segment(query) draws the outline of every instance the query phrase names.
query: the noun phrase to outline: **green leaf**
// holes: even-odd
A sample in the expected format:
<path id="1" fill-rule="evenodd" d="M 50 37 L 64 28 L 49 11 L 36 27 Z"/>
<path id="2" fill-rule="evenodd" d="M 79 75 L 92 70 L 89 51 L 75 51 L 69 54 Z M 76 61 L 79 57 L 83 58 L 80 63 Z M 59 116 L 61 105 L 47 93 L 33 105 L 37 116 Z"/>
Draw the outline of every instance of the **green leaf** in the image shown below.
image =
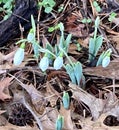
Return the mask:
<path id="1" fill-rule="evenodd" d="M 99 16 L 98 16 L 95 21 L 95 27 L 98 28 L 99 26 L 100 20 Z"/>
<path id="2" fill-rule="evenodd" d="M 52 11 L 52 7 L 45 7 L 45 11 L 46 13 L 50 13 Z"/>
<path id="3" fill-rule="evenodd" d="M 89 17 L 87 20 L 87 23 L 91 23 L 92 21 Z"/>
<path id="4" fill-rule="evenodd" d="M 85 18 L 80 21 L 83 23 L 87 23 L 87 19 Z"/>
<path id="5" fill-rule="evenodd" d="M 56 130 L 62 130 L 64 122 L 64 117 L 59 115 L 58 116 L 58 117 L 56 121 Z"/>
<path id="6" fill-rule="evenodd" d="M 32 46 L 34 51 L 34 55 L 37 59 L 39 56 L 39 44 L 36 42 L 32 44 Z"/>
<path id="7" fill-rule="evenodd" d="M 89 61 L 91 61 L 95 58 L 94 57 L 93 54 L 94 56 L 95 46 L 95 40 L 92 38 L 90 38 L 89 43 Z"/>
<path id="8" fill-rule="evenodd" d="M 62 22 L 60 22 L 58 26 L 59 26 L 61 32 L 65 31 L 64 30 L 64 26 Z"/>
<path id="9" fill-rule="evenodd" d="M 48 30 L 48 32 L 52 32 L 56 29 L 53 27 L 49 27 Z"/>
<path id="10" fill-rule="evenodd" d="M 96 66 L 102 65 L 102 61 L 104 57 L 105 52 L 103 52 L 100 56 L 97 62 Z"/>
<path id="11" fill-rule="evenodd" d="M 93 5 L 95 7 L 99 6 L 96 0 L 95 2 L 94 0 Z"/>
<path id="12" fill-rule="evenodd" d="M 76 80 L 73 67 L 69 64 L 68 63 L 65 67 L 66 70 L 72 82 L 72 83 L 76 84 Z"/>
<path id="13" fill-rule="evenodd" d="M 108 21 L 109 20 L 111 22 L 114 20 L 117 15 L 117 13 L 113 12 L 109 15 Z"/>
<path id="14" fill-rule="evenodd" d="M 73 34 L 68 34 L 67 39 L 66 37 L 65 44 L 67 45 L 64 45 L 68 48 L 71 41 L 72 35 Z"/>
<path id="15" fill-rule="evenodd" d="M 29 41 L 26 39 L 22 39 L 17 42 L 15 43 L 17 44 Z"/>
<path id="16" fill-rule="evenodd" d="M 97 12 L 100 12 L 101 10 L 100 6 L 97 6 L 96 9 Z"/>
<path id="17" fill-rule="evenodd" d="M 68 92 L 63 92 L 63 96 L 62 101 L 63 99 L 63 105 L 65 109 L 68 109 L 70 104 L 70 98 Z"/>
<path id="18" fill-rule="evenodd" d="M 34 35 L 35 38 L 36 32 L 36 28 L 35 21 L 33 15 L 31 15 L 31 22 Z"/>
<path id="19" fill-rule="evenodd" d="M 76 62 L 78 63 L 74 63 L 73 70 L 74 68 L 74 72 L 76 79 L 76 80 L 78 84 L 79 87 L 82 76 L 82 66 L 80 62 Z"/>
<path id="20" fill-rule="evenodd" d="M 98 51 L 99 51 L 100 47 L 101 48 L 103 40 L 103 36 L 101 36 L 103 35 L 99 36 L 96 38 L 95 45 L 94 56 L 96 56 Z"/>
<path id="21" fill-rule="evenodd" d="M 47 49 L 52 52 L 53 52 L 53 48 L 50 43 L 46 43 L 46 49 Z"/>

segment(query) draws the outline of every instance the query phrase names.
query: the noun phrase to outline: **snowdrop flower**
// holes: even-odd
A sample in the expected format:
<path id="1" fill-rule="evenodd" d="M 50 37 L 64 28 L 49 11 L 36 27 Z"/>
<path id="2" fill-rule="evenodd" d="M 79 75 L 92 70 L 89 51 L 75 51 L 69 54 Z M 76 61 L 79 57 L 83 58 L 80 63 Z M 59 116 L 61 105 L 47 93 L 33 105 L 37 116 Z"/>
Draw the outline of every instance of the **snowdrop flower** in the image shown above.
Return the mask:
<path id="1" fill-rule="evenodd" d="M 14 56 L 13 63 L 15 66 L 19 66 L 22 62 L 24 60 L 24 56 L 25 52 L 24 54 L 25 43 L 22 43 L 20 47 L 21 48 L 18 48 Z"/>
<path id="2" fill-rule="evenodd" d="M 64 117 L 60 115 L 58 115 L 58 117 L 56 121 L 56 125 L 55 123 L 56 127 L 56 130 L 62 130 L 64 123 Z"/>
<path id="3" fill-rule="evenodd" d="M 110 57 L 108 56 L 107 56 L 103 59 L 102 63 L 102 67 L 107 67 L 109 65 L 110 61 Z"/>
<path id="4" fill-rule="evenodd" d="M 54 69 L 57 69 L 55 70 L 61 69 L 61 68 L 63 65 L 63 57 L 61 56 L 59 56 L 55 59 L 54 64 Z"/>
<path id="5" fill-rule="evenodd" d="M 70 104 L 70 98 L 68 93 L 67 92 L 63 92 L 63 96 L 62 101 L 63 99 L 63 105 L 65 109 L 68 109 Z"/>
<path id="6" fill-rule="evenodd" d="M 33 42 L 35 38 L 33 29 L 31 29 L 28 34 L 27 36 L 27 40 L 32 43 Z"/>
<path id="7" fill-rule="evenodd" d="M 49 66 L 49 60 L 47 56 L 44 56 L 40 61 L 39 66 L 42 71 L 48 70 L 47 69 Z"/>

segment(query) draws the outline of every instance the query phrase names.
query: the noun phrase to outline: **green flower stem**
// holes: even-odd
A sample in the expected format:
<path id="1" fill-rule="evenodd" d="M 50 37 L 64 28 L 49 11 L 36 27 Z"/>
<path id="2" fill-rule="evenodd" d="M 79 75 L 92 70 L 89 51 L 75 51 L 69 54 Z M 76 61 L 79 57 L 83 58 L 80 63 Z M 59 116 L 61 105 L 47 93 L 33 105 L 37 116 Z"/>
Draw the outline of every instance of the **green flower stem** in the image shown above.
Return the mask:
<path id="1" fill-rule="evenodd" d="M 96 41 L 97 31 L 98 27 L 95 27 L 94 36 L 94 41 Z"/>
<path id="2" fill-rule="evenodd" d="M 40 46 L 39 47 L 39 51 L 46 53 L 48 53 L 55 57 L 56 59 L 56 55 L 52 53 L 52 52 L 47 49 L 45 49 Z"/>
<path id="3" fill-rule="evenodd" d="M 74 66 L 71 60 L 67 54 L 64 50 L 64 48 L 63 50 L 60 46 L 59 48 L 61 52 L 62 51 L 68 60 L 69 62 L 72 66 L 73 67 Z"/>
<path id="4" fill-rule="evenodd" d="M 20 46 L 20 48 L 25 49 L 25 42 L 23 42 Z"/>

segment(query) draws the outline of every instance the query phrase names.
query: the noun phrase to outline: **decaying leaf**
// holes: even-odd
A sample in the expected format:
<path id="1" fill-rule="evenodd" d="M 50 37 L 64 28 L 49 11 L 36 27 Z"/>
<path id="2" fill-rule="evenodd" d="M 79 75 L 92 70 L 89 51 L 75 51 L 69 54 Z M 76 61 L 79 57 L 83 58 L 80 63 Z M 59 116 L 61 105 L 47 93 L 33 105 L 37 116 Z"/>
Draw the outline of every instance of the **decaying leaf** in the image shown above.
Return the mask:
<path id="1" fill-rule="evenodd" d="M 61 107 L 60 111 L 60 115 L 64 117 L 64 127 L 63 125 L 64 130 L 66 129 L 69 130 L 74 130 L 73 125 L 73 123 L 71 119 L 71 110 L 69 109 L 70 110 L 65 109 L 62 105 Z"/>
<path id="2" fill-rule="evenodd" d="M 15 51 L 14 51 L 10 53 L 6 55 L 5 55 L 0 52 L 0 64 L 4 61 L 12 61 L 15 53 Z"/>
<path id="3" fill-rule="evenodd" d="M 61 98 L 60 94 L 55 90 L 49 82 L 47 82 L 46 87 L 46 92 L 45 97 L 47 97 L 47 99 L 50 103 L 52 107 L 56 105 L 56 102 L 59 97 Z"/>
<path id="4" fill-rule="evenodd" d="M 105 68 L 104 68 L 101 66 L 88 68 L 84 69 L 84 73 L 90 75 L 94 75 L 95 76 L 107 78 L 114 79 L 119 79 L 119 64 L 118 66 L 119 62 L 110 62 L 109 66 L 108 66 Z"/>
<path id="5" fill-rule="evenodd" d="M 78 102 L 79 100 L 81 101 L 87 105 L 90 109 L 92 116 L 94 120 L 98 119 L 99 117 L 102 113 L 106 113 L 108 115 L 113 115 L 117 117 L 119 116 L 119 107 L 118 98 L 117 100 L 116 95 L 113 94 L 115 93 L 109 92 L 111 93 L 107 93 L 107 98 L 105 99 L 100 99 L 93 96 L 88 93 L 82 89 L 75 85 L 71 84 L 68 85 L 72 88 L 74 100 L 75 98 Z"/>
<path id="6" fill-rule="evenodd" d="M 4 79 L 0 81 L 0 98 L 3 102 L 5 99 L 10 99 L 12 97 L 10 96 L 8 91 L 5 90 L 7 90 L 9 86 L 11 81 L 13 78 L 6 77 L 5 79 L 4 77 Z M 8 93 L 5 93 L 6 92 Z"/>
<path id="7" fill-rule="evenodd" d="M 42 114 L 44 110 L 47 103 L 47 101 L 45 99 L 43 94 L 41 93 L 39 93 L 41 92 L 37 90 L 32 84 L 28 85 L 21 82 L 18 83 L 29 93 L 29 94 L 31 98 L 33 104 L 39 114 Z"/>
<path id="8" fill-rule="evenodd" d="M 23 127 L 19 126 L 16 126 L 9 123 L 5 126 L 0 126 L 0 130 L 38 130 L 40 129 L 36 126 L 32 127 L 28 126 L 21 126 Z"/>
<path id="9" fill-rule="evenodd" d="M 82 89 L 75 85 L 71 84 L 69 86 L 71 87 L 73 91 L 73 95 L 74 99 L 76 99 L 78 102 L 80 100 L 81 101 L 87 105 L 89 107 L 92 114 L 92 116 L 94 119 L 94 120 L 98 118 L 103 110 L 105 105 L 104 101 L 101 99 L 99 99 L 89 94 Z"/>
<path id="10" fill-rule="evenodd" d="M 88 32 L 89 31 L 85 30 L 85 25 L 83 24 L 75 25 L 77 24 L 71 23 L 69 24 L 67 24 L 66 29 L 67 27 L 66 31 L 67 31 L 74 36 L 80 37 L 84 37 L 83 38 L 88 36 Z"/>
<path id="11" fill-rule="evenodd" d="M 43 128 L 45 130 L 51 129 L 55 130 L 55 123 L 59 113 L 58 112 L 57 110 L 49 107 L 47 107 L 46 110 L 45 110 L 43 115 L 41 119 Z"/>
<path id="12" fill-rule="evenodd" d="M 98 119 L 98 120 L 95 121 L 95 122 L 90 119 L 92 118 L 86 118 L 83 120 L 82 121 L 81 123 L 80 121 L 82 128 L 81 130 L 118 130 L 119 128 L 119 126 L 111 127 L 110 126 L 106 126 L 103 122 L 107 115 L 106 114 L 102 114 Z"/>

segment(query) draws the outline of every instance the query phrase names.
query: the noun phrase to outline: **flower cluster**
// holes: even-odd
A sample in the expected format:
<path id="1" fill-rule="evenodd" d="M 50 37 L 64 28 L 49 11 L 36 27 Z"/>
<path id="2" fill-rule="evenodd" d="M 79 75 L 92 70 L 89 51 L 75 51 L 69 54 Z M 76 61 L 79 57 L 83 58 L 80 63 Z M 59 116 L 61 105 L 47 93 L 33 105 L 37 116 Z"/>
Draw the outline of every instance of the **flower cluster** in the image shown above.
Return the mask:
<path id="1" fill-rule="evenodd" d="M 48 68 L 50 64 L 50 60 L 49 60 L 48 56 L 44 56 L 40 61 L 39 66 L 42 71 L 46 71 Z M 54 64 L 53 65 L 54 69 L 58 70 L 59 68 L 60 70 L 63 65 L 63 56 L 59 56 L 55 58 L 57 59 L 54 60 Z"/>
<path id="2" fill-rule="evenodd" d="M 13 63 L 15 66 L 19 66 L 22 62 L 24 59 L 24 53 L 25 43 L 22 43 L 20 47 L 21 48 L 18 48 L 14 56 Z"/>

